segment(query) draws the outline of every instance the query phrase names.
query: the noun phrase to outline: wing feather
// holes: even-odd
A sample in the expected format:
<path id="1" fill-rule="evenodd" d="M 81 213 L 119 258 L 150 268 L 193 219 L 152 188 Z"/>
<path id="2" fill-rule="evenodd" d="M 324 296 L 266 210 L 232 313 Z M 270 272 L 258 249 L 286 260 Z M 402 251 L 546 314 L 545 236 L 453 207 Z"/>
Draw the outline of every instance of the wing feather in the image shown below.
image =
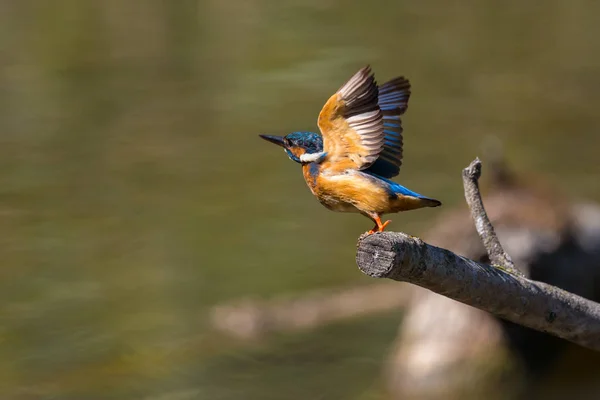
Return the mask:
<path id="1" fill-rule="evenodd" d="M 326 160 L 332 168 L 347 169 L 368 169 L 373 173 L 388 178 L 398 175 L 402 163 L 403 144 L 401 115 L 406 111 L 411 92 L 409 81 L 403 77 L 394 78 L 378 87 L 370 67 L 366 66 L 349 79 L 325 104 L 319 115 L 318 124 L 323 137 L 323 150 L 327 155 Z"/>
<path id="2" fill-rule="evenodd" d="M 378 103 L 378 88 L 373 75 L 369 66 L 363 68 L 347 81 L 327 102 L 319 114 L 318 124 L 324 139 L 324 150 L 327 154 L 327 160 L 333 164 L 337 163 L 340 168 L 361 169 L 368 168 L 376 160 L 383 149 L 385 137 L 383 133 L 383 115 Z"/>
<path id="3" fill-rule="evenodd" d="M 403 144 L 401 116 L 405 113 L 411 93 L 410 88 L 410 83 L 405 77 L 398 77 L 379 86 L 378 104 L 383 114 L 383 127 L 384 141 L 383 148 L 377 160 L 369 167 L 369 171 L 386 178 L 391 178 L 398 174 L 402 164 Z"/>

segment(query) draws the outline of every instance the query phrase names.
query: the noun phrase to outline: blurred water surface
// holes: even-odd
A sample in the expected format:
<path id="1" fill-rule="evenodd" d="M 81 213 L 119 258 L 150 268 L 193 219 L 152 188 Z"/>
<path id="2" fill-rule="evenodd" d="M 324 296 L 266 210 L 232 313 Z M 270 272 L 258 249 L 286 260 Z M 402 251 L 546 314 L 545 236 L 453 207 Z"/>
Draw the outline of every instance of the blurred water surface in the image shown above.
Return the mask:
<path id="1" fill-rule="evenodd" d="M 310 196 L 298 168 L 280 150 L 257 138 L 258 133 L 283 134 L 293 130 L 316 130 L 316 116 L 327 98 L 357 69 L 369 62 L 381 81 L 402 73 L 412 80 L 413 94 L 405 122 L 405 162 L 398 182 L 443 201 L 447 208 L 461 203 L 460 169 L 479 153 L 486 135 L 500 137 L 511 164 L 539 172 L 574 196 L 600 200 L 597 162 L 600 91 L 600 3 L 592 1 L 390 1 L 350 2 L 331 0 L 170 1 L 0 0 L 0 318 L 0 396 L 4 399 L 381 399 L 380 368 L 400 321 L 398 314 L 375 317 L 245 347 L 210 331 L 207 321 L 208 306 L 243 296 L 266 297 L 313 288 L 370 283 L 354 265 L 355 240 L 372 223 L 360 216 L 331 213 Z M 432 208 L 394 216 L 391 228 L 419 234 L 427 228 L 438 211 Z"/>

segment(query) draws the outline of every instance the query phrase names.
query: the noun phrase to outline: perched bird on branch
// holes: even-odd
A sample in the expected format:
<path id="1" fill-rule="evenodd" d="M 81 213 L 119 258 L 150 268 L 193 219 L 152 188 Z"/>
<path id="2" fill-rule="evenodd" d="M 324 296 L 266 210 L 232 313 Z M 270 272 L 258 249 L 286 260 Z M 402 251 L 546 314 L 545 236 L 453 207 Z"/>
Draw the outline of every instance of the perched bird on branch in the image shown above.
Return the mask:
<path id="1" fill-rule="evenodd" d="M 260 135 L 263 139 L 283 147 L 290 159 L 302 164 L 303 175 L 311 191 L 326 208 L 340 212 L 357 212 L 371 219 L 376 225 L 367 233 L 382 232 L 390 221 L 381 222 L 381 215 L 427 207 L 441 206 L 440 201 L 420 195 L 388 179 L 398 175 L 402 162 L 403 130 L 400 117 L 406 111 L 410 94 L 410 82 L 403 77 L 398 77 L 378 86 L 370 67 L 366 66 L 349 79 L 325 104 L 318 117 L 318 125 L 322 135 L 311 132 L 294 132 L 284 136 Z"/>

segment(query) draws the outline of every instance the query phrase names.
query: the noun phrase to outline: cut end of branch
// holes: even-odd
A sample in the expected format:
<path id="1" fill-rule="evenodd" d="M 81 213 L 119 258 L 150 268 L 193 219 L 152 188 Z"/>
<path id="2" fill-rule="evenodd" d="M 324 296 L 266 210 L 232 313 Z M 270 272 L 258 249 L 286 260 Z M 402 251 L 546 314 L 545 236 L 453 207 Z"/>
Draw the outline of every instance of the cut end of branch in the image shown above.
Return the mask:
<path id="1" fill-rule="evenodd" d="M 397 258 L 403 258 L 404 252 L 396 244 L 399 236 L 403 237 L 402 233 L 382 232 L 369 235 L 364 235 L 359 238 L 356 259 L 360 270 L 367 275 L 376 278 L 391 278 L 398 263 Z"/>

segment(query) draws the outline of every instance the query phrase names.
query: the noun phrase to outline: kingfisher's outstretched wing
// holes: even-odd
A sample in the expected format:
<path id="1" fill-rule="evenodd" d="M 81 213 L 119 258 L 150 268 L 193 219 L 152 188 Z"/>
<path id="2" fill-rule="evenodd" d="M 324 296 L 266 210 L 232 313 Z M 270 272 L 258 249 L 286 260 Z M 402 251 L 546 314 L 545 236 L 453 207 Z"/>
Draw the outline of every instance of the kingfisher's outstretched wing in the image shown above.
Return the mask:
<path id="1" fill-rule="evenodd" d="M 383 123 L 384 143 L 383 148 L 377 160 L 369 167 L 369 171 L 378 175 L 388 178 L 398 175 L 402 163 L 403 147 L 403 139 L 402 134 L 403 130 L 400 116 L 404 114 L 407 108 L 410 95 L 410 84 L 408 80 L 403 77 L 398 77 L 379 86 L 378 103 L 383 115 Z"/>
<path id="2" fill-rule="evenodd" d="M 349 169 L 365 169 L 372 165 L 384 148 L 385 137 L 384 132 L 383 115 L 378 104 L 378 88 L 371 70 L 369 66 L 361 69 L 351 78 L 328 100 L 319 114 L 318 125 L 323 136 L 324 151 L 327 155 L 327 162 L 332 168 Z"/>

